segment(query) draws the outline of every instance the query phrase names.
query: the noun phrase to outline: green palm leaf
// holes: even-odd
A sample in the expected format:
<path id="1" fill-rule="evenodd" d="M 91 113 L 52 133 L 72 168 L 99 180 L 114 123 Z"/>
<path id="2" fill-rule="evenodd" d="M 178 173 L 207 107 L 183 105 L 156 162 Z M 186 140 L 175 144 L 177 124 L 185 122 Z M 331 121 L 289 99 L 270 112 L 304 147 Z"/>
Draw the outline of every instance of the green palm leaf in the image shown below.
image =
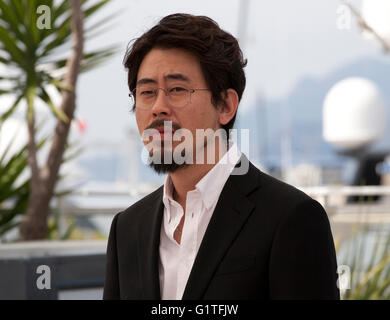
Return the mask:
<path id="1" fill-rule="evenodd" d="M 49 107 L 53 113 L 54 114 L 60 119 L 65 122 L 68 122 L 69 120 L 69 119 L 66 115 L 61 109 L 55 107 L 54 102 L 53 104 L 52 100 L 47 92 L 44 88 L 41 88 L 41 92 L 39 95 L 39 96 Z"/>
<path id="2" fill-rule="evenodd" d="M 348 265 L 351 270 L 351 290 L 346 290 L 343 298 L 349 300 L 367 300 L 390 299 L 390 235 L 389 230 L 376 230 L 374 248 L 369 248 L 369 236 L 373 231 L 363 229 L 354 235 L 351 242 L 347 243 L 349 255 L 345 257 L 342 263 Z M 368 256 L 368 263 L 364 262 Z"/>
<path id="3" fill-rule="evenodd" d="M 34 115 L 34 102 L 38 99 L 42 100 L 57 118 L 65 121 L 69 121 L 66 115 L 53 102 L 47 90 L 47 85 L 54 85 L 58 92 L 65 90 L 74 90 L 74 88 L 66 88 L 63 84 L 63 75 L 60 69 L 65 67 L 67 60 L 63 57 L 69 57 L 72 49 L 71 34 L 71 9 L 69 0 L 0 0 L 0 64 L 7 70 L 0 75 L 0 95 L 14 93 L 15 99 L 0 116 L 0 127 L 17 109 L 23 103 L 27 103 L 27 117 L 30 122 Z M 7 161 L 5 155 L 0 157 L 0 236 L 15 225 L 15 217 L 25 211 L 28 199 L 29 183 L 25 181 L 18 186 L 15 185 L 21 174 L 28 164 L 25 147 Z M 84 52 L 81 64 L 81 72 L 85 72 L 105 61 L 115 53 L 115 47 L 106 47 L 90 52 Z M 113 0 L 83 0 L 84 25 Z M 49 7 L 51 20 L 49 29 L 41 28 L 37 25 L 38 19 L 42 20 L 37 10 L 42 5 Z M 86 41 L 91 37 L 96 35 L 106 25 L 101 23 L 98 31 L 96 23 L 84 31 Z M 14 201 L 12 209 L 1 207 L 2 203 L 8 201 L 11 197 Z M 115 17 L 112 15 L 103 20 L 105 24 Z"/>
<path id="4" fill-rule="evenodd" d="M 28 106 L 28 118 L 31 119 L 34 108 L 34 97 L 39 97 L 48 106 L 55 116 L 62 120 L 66 121 L 66 116 L 55 106 L 47 93 L 46 86 L 53 83 L 58 91 L 70 89 L 61 87 L 62 80 L 61 75 L 53 76 L 58 70 L 66 65 L 66 60 L 62 57 L 67 56 L 71 48 L 71 23 L 70 0 L 1 0 L 0 5 L 0 63 L 14 71 L 1 75 L 1 79 L 9 82 L 7 88 L 0 86 L 0 95 L 12 92 L 23 92 L 22 96 L 18 95 L 15 103 L 4 113 L 0 117 L 0 121 L 5 121 L 17 108 L 21 101 L 26 101 Z M 85 72 L 95 67 L 113 55 L 117 51 L 112 47 L 107 47 L 91 52 L 85 53 L 82 60 L 81 72 Z M 83 0 L 84 21 L 86 22 L 113 0 Z M 38 29 L 37 22 L 40 17 L 36 9 L 43 5 L 49 7 L 51 15 L 51 29 Z M 112 15 L 100 21 L 106 23 L 112 20 L 116 16 Z M 88 31 L 96 31 L 95 24 L 92 29 L 88 28 Z M 89 32 L 85 31 L 87 41 L 89 38 Z M 42 69 L 43 64 L 52 67 Z M 15 78 L 15 72 L 20 75 Z"/>

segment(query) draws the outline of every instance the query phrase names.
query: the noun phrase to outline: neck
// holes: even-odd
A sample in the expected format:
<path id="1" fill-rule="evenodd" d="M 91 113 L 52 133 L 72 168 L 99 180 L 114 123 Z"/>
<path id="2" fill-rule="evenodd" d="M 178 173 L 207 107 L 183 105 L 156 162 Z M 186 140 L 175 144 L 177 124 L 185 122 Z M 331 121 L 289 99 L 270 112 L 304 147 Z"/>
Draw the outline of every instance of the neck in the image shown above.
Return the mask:
<path id="1" fill-rule="evenodd" d="M 216 164 L 223 156 L 226 152 L 226 149 L 219 152 L 219 147 L 218 142 L 214 148 L 215 152 L 215 157 L 214 155 L 215 162 L 208 164 L 207 161 L 207 146 L 205 149 L 204 156 L 205 156 L 203 164 L 196 164 L 196 163 L 181 167 L 173 173 L 169 173 L 174 189 L 173 195 L 174 199 L 180 203 L 185 203 L 187 192 L 194 190 L 196 185 Z"/>

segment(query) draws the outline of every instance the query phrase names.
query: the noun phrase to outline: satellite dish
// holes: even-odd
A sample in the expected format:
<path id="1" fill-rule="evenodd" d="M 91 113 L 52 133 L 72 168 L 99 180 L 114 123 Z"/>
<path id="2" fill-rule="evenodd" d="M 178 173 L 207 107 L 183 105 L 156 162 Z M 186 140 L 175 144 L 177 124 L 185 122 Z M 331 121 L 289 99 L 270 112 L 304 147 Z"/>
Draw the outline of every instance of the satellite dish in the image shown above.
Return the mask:
<path id="1" fill-rule="evenodd" d="M 390 43 L 390 0 L 362 0 L 361 14 L 363 18 L 370 27 L 382 38 L 386 41 Z M 368 32 L 363 33 L 366 37 L 373 38 L 372 34 Z"/>
<path id="2" fill-rule="evenodd" d="M 364 78 L 352 77 L 343 80 L 334 85 L 329 91 L 324 101 L 323 110 L 323 136 L 326 141 L 333 145 L 341 151 L 346 153 L 365 148 L 382 137 L 384 133 L 386 124 L 386 113 L 384 100 L 376 86 L 372 81 Z"/>

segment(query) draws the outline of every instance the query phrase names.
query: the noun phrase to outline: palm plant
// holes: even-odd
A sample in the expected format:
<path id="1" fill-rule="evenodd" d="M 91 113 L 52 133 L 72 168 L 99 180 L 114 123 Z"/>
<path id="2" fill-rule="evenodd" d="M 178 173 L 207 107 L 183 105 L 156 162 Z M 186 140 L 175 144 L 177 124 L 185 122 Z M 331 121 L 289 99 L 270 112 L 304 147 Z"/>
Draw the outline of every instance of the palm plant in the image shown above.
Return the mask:
<path id="1" fill-rule="evenodd" d="M 15 97 L 13 102 L 0 118 L 0 124 L 8 118 L 23 102 L 27 105 L 28 145 L 28 163 L 31 173 L 30 194 L 27 211 L 20 232 L 22 240 L 44 239 L 48 231 L 47 221 L 50 200 L 53 195 L 64 151 L 66 147 L 69 130 L 76 106 L 75 101 L 75 90 L 79 73 L 91 69 L 103 61 L 114 53 L 114 48 L 104 48 L 95 52 L 84 53 L 84 40 L 90 36 L 92 32 L 100 31 L 110 19 L 106 17 L 85 29 L 84 22 L 86 22 L 111 1 L 108 0 L 1 0 L 0 5 L 0 67 L 6 68 L 6 73 L 0 75 L 0 94 L 11 94 Z M 35 140 L 35 115 L 34 106 L 37 100 L 43 101 L 50 109 L 57 119 L 49 153 L 45 164 L 40 168 L 37 161 L 37 144 Z M 62 100 L 60 106 L 55 106 L 47 88 L 50 84 L 61 94 Z M 38 13 L 42 8 L 46 8 L 49 21 L 48 26 L 38 24 L 40 17 Z"/>
<path id="2" fill-rule="evenodd" d="M 15 136 L 0 154 L 0 242 L 5 240 L 4 236 L 10 231 L 20 225 L 20 221 L 28 206 L 30 178 L 24 174 L 28 166 L 28 162 L 27 145 L 22 146 L 15 152 L 11 152 L 10 149 L 14 142 Z M 68 228 L 62 233 L 60 233 L 59 222 L 59 216 L 58 210 L 50 210 L 49 231 L 47 235 L 47 239 L 66 239 L 70 237 L 75 227 L 74 221 L 70 221 Z M 82 150 L 75 144 L 69 146 L 66 151 L 66 155 L 63 160 L 64 163 L 73 159 L 79 155 Z M 61 197 L 72 192 L 72 190 L 62 190 L 55 192 L 54 196 Z M 41 138 L 36 146 L 38 150 L 42 148 L 49 138 Z M 59 180 L 65 177 L 61 176 L 60 175 Z M 0 131 L 5 130 L 0 127 Z M 39 128 L 43 125 L 38 125 Z"/>
<path id="3" fill-rule="evenodd" d="M 346 290 L 341 291 L 343 300 L 390 300 L 390 233 L 388 229 L 378 230 L 374 231 L 367 228 L 362 228 L 358 226 L 354 233 L 353 238 L 342 246 L 343 252 L 339 252 L 341 257 L 339 264 L 347 265 L 350 270 L 350 287 Z"/>
<path id="4" fill-rule="evenodd" d="M 10 230 L 16 227 L 19 223 L 16 218 L 19 215 L 26 210 L 28 204 L 29 184 L 29 179 L 20 180 L 22 174 L 28 165 L 27 160 L 27 146 L 24 147 L 10 157 L 9 156 L 10 143 L 5 150 L 0 156 L 0 238 Z"/>

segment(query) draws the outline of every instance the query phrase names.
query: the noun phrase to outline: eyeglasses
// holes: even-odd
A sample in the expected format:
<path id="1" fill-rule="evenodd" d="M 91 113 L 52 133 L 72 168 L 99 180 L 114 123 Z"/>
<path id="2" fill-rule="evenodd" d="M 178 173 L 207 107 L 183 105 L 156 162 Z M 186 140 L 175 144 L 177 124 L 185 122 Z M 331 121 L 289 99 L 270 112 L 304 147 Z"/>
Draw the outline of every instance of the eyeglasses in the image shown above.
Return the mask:
<path id="1" fill-rule="evenodd" d="M 167 89 L 142 85 L 135 88 L 129 95 L 132 99 L 136 108 L 146 110 L 151 109 L 157 99 L 158 89 L 163 91 L 168 102 L 172 107 L 182 108 L 188 105 L 191 101 L 191 96 L 193 92 L 206 90 L 206 91 L 210 90 L 205 88 L 194 89 L 185 87 L 181 85 L 175 85 Z"/>

